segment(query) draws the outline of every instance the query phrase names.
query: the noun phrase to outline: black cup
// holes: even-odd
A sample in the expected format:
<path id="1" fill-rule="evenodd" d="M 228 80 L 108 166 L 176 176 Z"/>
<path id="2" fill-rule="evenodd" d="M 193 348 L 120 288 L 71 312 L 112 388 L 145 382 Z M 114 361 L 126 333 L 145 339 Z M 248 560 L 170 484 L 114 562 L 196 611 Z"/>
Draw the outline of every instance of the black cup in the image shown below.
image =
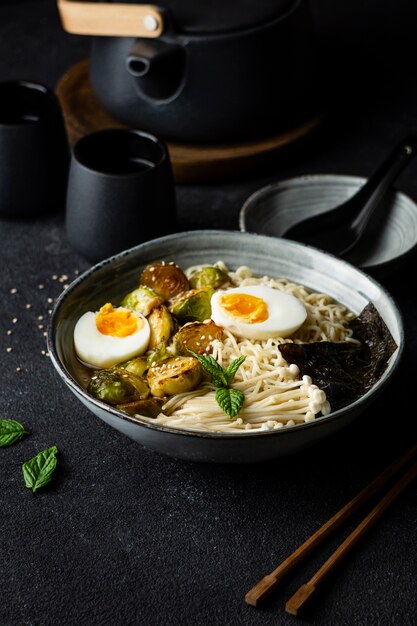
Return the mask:
<path id="1" fill-rule="evenodd" d="M 176 226 L 176 212 L 175 189 L 169 155 L 165 145 L 152 135 L 133 129 L 108 129 L 85 136 L 74 145 L 70 169 L 67 195 L 66 222 L 67 236 L 72 246 L 90 261 L 98 261 L 148 240 L 173 232 Z"/>
<path id="2" fill-rule="evenodd" d="M 66 183 L 69 163 L 69 148 L 60 105 L 54 93 L 44 85 L 25 81 L 0 82 L 0 170 L 1 174 L 0 193 L 0 215 L 11 217 L 30 216 L 64 208 Z"/>

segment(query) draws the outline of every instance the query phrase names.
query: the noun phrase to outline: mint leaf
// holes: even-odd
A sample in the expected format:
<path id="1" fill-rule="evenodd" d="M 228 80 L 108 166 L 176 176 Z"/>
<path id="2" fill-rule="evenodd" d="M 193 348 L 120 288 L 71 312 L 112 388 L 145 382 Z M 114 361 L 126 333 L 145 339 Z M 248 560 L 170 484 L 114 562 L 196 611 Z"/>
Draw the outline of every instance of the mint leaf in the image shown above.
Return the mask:
<path id="1" fill-rule="evenodd" d="M 216 400 L 221 408 L 228 416 L 232 418 L 236 416 L 239 412 L 243 404 L 244 400 L 244 395 L 242 391 L 233 388 L 229 388 L 219 387 L 216 391 Z"/>
<path id="2" fill-rule="evenodd" d="M 242 356 L 235 359 L 231 362 L 229 366 L 226 370 L 225 373 L 228 383 L 228 385 L 230 385 L 234 378 L 236 373 L 240 366 L 245 360 L 247 356 Z"/>
<path id="3" fill-rule="evenodd" d="M 244 395 L 242 391 L 229 387 L 233 380 L 238 369 L 246 358 L 245 356 L 239 357 L 231 362 L 228 368 L 224 369 L 211 355 L 200 355 L 190 350 L 188 351 L 199 361 L 202 366 L 212 377 L 212 381 L 217 388 L 215 396 L 217 402 L 222 410 L 231 418 L 235 417 L 242 407 L 244 400 Z"/>
<path id="4" fill-rule="evenodd" d="M 216 360 L 210 355 L 200 355 L 196 353 L 191 350 L 188 351 L 199 361 L 202 366 L 211 376 L 216 387 L 227 387 L 229 383 L 224 370 Z"/>
<path id="5" fill-rule="evenodd" d="M 57 446 L 53 446 L 40 452 L 34 457 L 23 464 L 22 469 L 25 485 L 27 488 L 32 489 L 33 492 L 49 483 L 57 464 L 57 460 L 56 455 L 58 452 Z"/>
<path id="6" fill-rule="evenodd" d="M 22 424 L 14 420 L 4 419 L 0 419 L 0 447 L 4 447 L 12 444 L 16 442 L 22 438 L 26 434 L 30 434 L 25 429 Z"/>

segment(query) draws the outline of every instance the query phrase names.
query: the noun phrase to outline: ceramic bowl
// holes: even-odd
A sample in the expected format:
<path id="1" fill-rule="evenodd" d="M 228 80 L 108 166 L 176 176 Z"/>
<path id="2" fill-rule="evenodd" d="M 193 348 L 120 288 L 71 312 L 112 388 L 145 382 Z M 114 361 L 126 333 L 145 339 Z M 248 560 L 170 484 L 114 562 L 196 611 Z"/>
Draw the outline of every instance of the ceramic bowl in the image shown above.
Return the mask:
<path id="1" fill-rule="evenodd" d="M 244 231 L 281 237 L 288 228 L 304 218 L 324 212 L 340 204 L 349 198 L 366 182 L 365 178 L 340 175 L 311 175 L 284 180 L 262 188 L 250 196 L 244 204 L 240 213 L 240 230 Z M 417 250 L 417 205 L 412 199 L 400 192 L 392 191 L 385 200 L 385 219 L 370 226 L 364 238 L 346 258 L 349 262 L 379 279 L 384 277 L 397 268 Z"/>
<path id="2" fill-rule="evenodd" d="M 92 413 L 117 430 L 147 447 L 159 452 L 192 461 L 235 463 L 259 462 L 287 455 L 311 445 L 334 433 L 354 420 L 374 399 L 388 383 L 399 363 L 403 347 L 403 327 L 399 310 L 390 295 L 373 279 L 351 265 L 315 249 L 287 240 L 247 233 L 223 231 L 193 231 L 168 236 L 145 243 L 116 255 L 94 266 L 71 284 L 63 293 L 55 304 L 48 332 L 48 346 L 53 364 L 64 382 L 75 395 Z M 237 434 L 203 433 L 157 426 L 140 418 L 131 417 L 89 396 L 84 389 L 81 370 L 75 355 L 73 345 L 73 332 L 77 319 L 87 311 L 95 311 L 106 301 L 116 302 L 135 285 L 142 268 L 151 261 L 174 261 L 184 268 L 195 264 L 212 263 L 221 259 L 231 268 L 247 264 L 259 275 L 283 276 L 317 291 L 323 291 L 358 314 L 369 301 L 375 305 L 388 327 L 398 346 L 380 380 L 362 397 L 348 406 L 309 423 L 287 427 L 282 430 Z"/>

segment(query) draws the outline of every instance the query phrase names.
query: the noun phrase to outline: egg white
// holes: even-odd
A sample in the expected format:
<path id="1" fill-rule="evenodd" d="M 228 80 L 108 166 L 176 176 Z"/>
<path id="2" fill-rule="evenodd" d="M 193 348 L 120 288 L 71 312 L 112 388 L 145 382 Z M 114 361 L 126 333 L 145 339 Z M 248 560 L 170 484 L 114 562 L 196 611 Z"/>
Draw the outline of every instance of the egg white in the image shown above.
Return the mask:
<path id="1" fill-rule="evenodd" d="M 144 353 L 147 349 L 150 337 L 150 329 L 149 324 L 145 317 L 138 313 L 129 311 L 134 315 L 143 321 L 143 327 L 137 330 L 132 334 L 125 337 L 118 337 L 102 334 L 98 329 L 96 323 L 97 312 L 87 312 L 78 320 L 74 330 L 74 344 L 77 355 L 86 365 L 97 368 L 107 368 Z"/>
<path id="2" fill-rule="evenodd" d="M 212 320 L 218 325 L 228 330 L 235 336 L 251 339 L 259 340 L 277 337 L 290 337 L 303 323 L 308 315 L 304 306 L 297 298 L 279 290 L 262 285 L 251 286 L 239 287 L 215 292 L 211 298 Z M 268 310 L 268 319 L 258 323 L 248 323 L 228 312 L 222 307 L 219 301 L 222 295 L 231 293 L 247 294 L 260 298 L 266 303 Z"/>

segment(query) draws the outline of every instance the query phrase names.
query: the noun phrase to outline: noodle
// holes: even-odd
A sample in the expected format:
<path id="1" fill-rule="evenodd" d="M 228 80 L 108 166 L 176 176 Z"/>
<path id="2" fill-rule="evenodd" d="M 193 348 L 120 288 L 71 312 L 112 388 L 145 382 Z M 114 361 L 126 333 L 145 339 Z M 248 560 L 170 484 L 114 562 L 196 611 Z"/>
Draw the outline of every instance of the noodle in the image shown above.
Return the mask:
<path id="1" fill-rule="evenodd" d="M 231 419 L 222 410 L 216 402 L 214 387 L 211 383 L 205 383 L 193 391 L 170 397 L 163 407 L 164 412 L 151 422 L 171 427 L 222 433 L 233 433 L 262 430 L 275 430 L 291 425 L 313 421 L 318 414 L 327 415 L 331 410 L 324 392 L 315 385 L 309 376 L 300 377 L 299 368 L 294 364 L 288 364 L 281 355 L 279 347 L 283 342 L 301 343 L 323 341 L 358 343 L 347 325 L 355 316 L 344 306 L 333 301 L 328 295 L 311 292 L 304 287 L 284 279 L 275 279 L 267 276 L 253 277 L 251 269 L 243 265 L 234 272 L 229 271 L 221 261 L 216 266 L 228 272 L 235 286 L 264 285 L 283 291 L 299 299 L 306 308 L 307 318 L 302 326 L 290 339 L 274 338 L 263 340 L 249 340 L 235 337 L 225 328 L 223 339 L 212 341 L 213 356 L 223 367 L 227 367 L 233 359 L 243 356 L 247 357 L 238 370 L 233 383 L 234 387 L 244 392 L 245 400 L 237 418 Z M 188 275 L 197 268 L 188 268 Z"/>

